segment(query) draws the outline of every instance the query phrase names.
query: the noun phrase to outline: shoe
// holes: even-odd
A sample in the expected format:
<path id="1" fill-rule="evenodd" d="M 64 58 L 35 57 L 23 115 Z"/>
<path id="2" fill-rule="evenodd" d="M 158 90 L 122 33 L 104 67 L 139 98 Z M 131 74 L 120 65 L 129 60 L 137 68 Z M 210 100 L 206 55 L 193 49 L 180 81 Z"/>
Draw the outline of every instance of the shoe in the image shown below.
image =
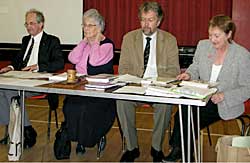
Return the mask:
<path id="1" fill-rule="evenodd" d="M 27 148 L 25 149 L 33 147 L 35 145 L 36 141 L 37 134 L 35 130 L 32 126 L 25 126 L 24 129 L 24 148 Z"/>
<path id="2" fill-rule="evenodd" d="M 151 155 L 153 158 L 153 162 L 162 162 L 162 161 L 164 157 L 164 155 L 162 151 L 159 151 L 155 150 L 152 146 L 151 148 Z"/>
<path id="3" fill-rule="evenodd" d="M 140 154 L 139 149 L 140 148 L 134 148 L 134 149 L 130 151 L 128 150 L 125 152 L 121 158 L 120 162 L 134 162 L 135 159 L 139 157 Z"/>
<path id="4" fill-rule="evenodd" d="M 181 160 L 182 156 L 182 152 L 180 147 L 174 147 L 171 151 L 169 155 L 162 160 L 164 162 L 176 162 Z"/>
<path id="5" fill-rule="evenodd" d="M 0 140 L 0 144 L 7 145 L 9 142 L 9 135 L 6 136 L 2 139 Z"/>
<path id="6" fill-rule="evenodd" d="M 84 146 L 78 143 L 76 149 L 76 154 L 79 155 L 83 155 L 86 151 Z"/>

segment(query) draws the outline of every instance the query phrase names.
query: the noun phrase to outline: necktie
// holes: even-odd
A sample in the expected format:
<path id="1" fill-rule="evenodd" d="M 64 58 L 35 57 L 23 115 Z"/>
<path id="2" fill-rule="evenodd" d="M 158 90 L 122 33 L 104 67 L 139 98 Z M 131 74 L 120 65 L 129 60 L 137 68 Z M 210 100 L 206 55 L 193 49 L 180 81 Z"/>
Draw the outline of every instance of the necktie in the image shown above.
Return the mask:
<path id="1" fill-rule="evenodd" d="M 146 41 L 147 40 L 144 52 L 144 72 L 146 69 L 149 57 L 150 49 L 150 44 L 151 38 L 150 37 L 146 37 Z"/>
<path id="2" fill-rule="evenodd" d="M 34 45 L 34 38 L 32 38 L 32 41 L 26 56 L 24 60 L 23 61 L 23 65 L 22 66 L 23 68 L 26 67 L 28 62 L 31 55 L 32 50 Z"/>

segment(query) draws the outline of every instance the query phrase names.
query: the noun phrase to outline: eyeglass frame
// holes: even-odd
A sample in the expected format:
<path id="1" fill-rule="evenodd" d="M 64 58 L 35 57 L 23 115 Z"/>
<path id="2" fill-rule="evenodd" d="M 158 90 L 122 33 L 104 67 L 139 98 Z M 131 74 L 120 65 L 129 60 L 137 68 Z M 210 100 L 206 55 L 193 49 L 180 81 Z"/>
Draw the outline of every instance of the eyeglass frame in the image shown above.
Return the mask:
<path id="1" fill-rule="evenodd" d="M 92 28 L 98 25 L 94 24 L 84 24 L 86 25 L 82 24 L 81 23 L 82 28 L 87 28 L 85 27 L 90 28 Z"/>

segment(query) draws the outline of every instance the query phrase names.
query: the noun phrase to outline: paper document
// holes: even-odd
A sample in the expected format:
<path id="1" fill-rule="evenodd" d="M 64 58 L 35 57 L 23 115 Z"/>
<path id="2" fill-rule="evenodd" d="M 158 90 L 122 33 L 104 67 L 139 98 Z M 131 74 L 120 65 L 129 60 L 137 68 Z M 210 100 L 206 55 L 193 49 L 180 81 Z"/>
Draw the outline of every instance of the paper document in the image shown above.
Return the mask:
<path id="1" fill-rule="evenodd" d="M 171 91 L 184 97 L 192 98 L 197 99 L 203 99 L 210 95 L 211 95 L 217 91 L 217 89 L 215 88 L 209 88 L 211 89 L 206 88 L 202 88 L 190 86 L 184 86 L 180 87 L 172 88 Z"/>
<path id="2" fill-rule="evenodd" d="M 48 78 L 53 75 L 50 73 L 42 73 L 38 72 L 24 71 L 10 71 L 2 74 L 0 74 L 0 76 L 7 77 L 20 78 L 24 79 L 27 78 L 25 79 L 30 78 L 36 79 L 43 78 Z"/>
<path id="3" fill-rule="evenodd" d="M 192 80 L 194 81 L 181 81 L 180 85 L 183 86 L 190 86 L 202 88 L 210 88 L 215 87 L 219 84 L 216 82 L 209 82 L 197 80 Z"/>
<path id="4" fill-rule="evenodd" d="M 146 90 L 145 96 L 146 95 L 156 96 L 169 97 L 173 97 L 178 98 L 182 96 L 178 94 L 177 94 L 172 91 L 171 92 L 171 88 L 167 88 L 156 86 L 149 86 Z"/>
<path id="5" fill-rule="evenodd" d="M 0 84 L 8 85 L 13 86 L 31 86 L 29 87 L 37 86 L 50 83 L 53 81 L 44 80 L 24 79 L 16 78 L 12 78 L 0 77 Z"/>
<path id="6" fill-rule="evenodd" d="M 120 82 L 131 83 L 140 84 L 142 79 L 143 78 L 139 78 L 139 77 L 128 74 L 124 74 L 126 75 L 120 75 L 113 81 L 116 82 Z"/>
<path id="7" fill-rule="evenodd" d="M 122 87 L 112 92 L 114 93 L 118 93 L 133 94 L 138 94 L 142 95 L 145 94 L 146 89 L 145 87 L 131 86 L 126 86 Z"/>
<path id="8" fill-rule="evenodd" d="M 96 75 L 90 75 L 86 77 L 86 80 L 90 82 L 95 82 L 104 83 L 108 83 L 112 81 L 116 78 L 118 77 L 116 76 L 115 76 L 112 74 L 100 74 Z"/>
<path id="9" fill-rule="evenodd" d="M 67 80 L 67 72 L 65 72 L 55 75 L 49 77 L 49 80 L 54 81 L 63 81 Z M 77 77 L 84 76 L 84 74 L 76 73 L 76 75 Z"/>

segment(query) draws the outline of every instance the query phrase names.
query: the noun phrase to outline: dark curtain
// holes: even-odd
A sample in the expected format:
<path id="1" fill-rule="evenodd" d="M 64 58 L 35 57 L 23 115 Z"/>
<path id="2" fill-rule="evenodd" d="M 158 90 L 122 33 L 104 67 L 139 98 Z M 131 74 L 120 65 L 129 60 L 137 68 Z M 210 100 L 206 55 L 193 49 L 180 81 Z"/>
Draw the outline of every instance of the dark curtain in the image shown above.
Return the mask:
<path id="1" fill-rule="evenodd" d="M 195 46 L 200 39 L 207 38 L 207 27 L 209 19 L 213 16 L 217 14 L 225 14 L 231 16 L 232 8 L 232 0 L 155 0 L 160 3 L 164 12 L 164 18 L 160 27 L 162 29 L 166 30 L 175 35 L 180 46 Z M 138 9 L 140 5 L 144 0 L 84 0 L 84 11 L 91 8 L 96 8 L 105 17 L 106 27 L 105 31 L 105 35 L 113 40 L 117 49 L 121 47 L 122 38 L 125 33 L 132 30 L 141 27 L 138 18 Z"/>

